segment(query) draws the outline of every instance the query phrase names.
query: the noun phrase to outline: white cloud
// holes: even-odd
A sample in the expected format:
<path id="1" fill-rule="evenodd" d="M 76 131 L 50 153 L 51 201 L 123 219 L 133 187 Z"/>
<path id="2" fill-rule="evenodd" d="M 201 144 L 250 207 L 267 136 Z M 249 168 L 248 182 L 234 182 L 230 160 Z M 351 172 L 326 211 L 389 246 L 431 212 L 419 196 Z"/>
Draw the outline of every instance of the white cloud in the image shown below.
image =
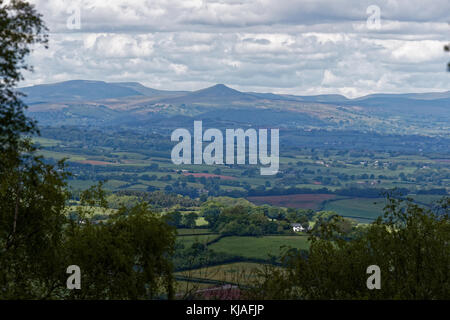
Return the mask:
<path id="1" fill-rule="evenodd" d="M 428 61 L 432 61 L 436 59 L 443 58 L 445 55 L 443 49 L 445 42 L 440 41 L 422 40 L 420 41 L 410 41 L 402 42 L 399 46 L 392 50 L 392 58 L 399 60 L 414 63 L 419 63 Z"/>
<path id="2" fill-rule="evenodd" d="M 184 65 L 178 64 L 170 64 L 170 66 L 169 67 L 178 75 L 186 74 L 188 70 L 188 67 Z"/>
<path id="3" fill-rule="evenodd" d="M 95 40 L 95 42 L 90 48 L 94 53 L 100 57 L 115 58 L 130 58 L 135 57 L 148 56 L 153 53 L 153 44 L 152 37 L 147 35 L 140 35 L 134 36 L 127 34 L 107 34 L 98 36 Z"/>
<path id="4" fill-rule="evenodd" d="M 432 2 L 381 0 L 376 3 L 381 9 L 381 30 L 368 30 L 366 24 L 366 9 L 374 1 L 247 0 L 212 1 L 200 0 L 153 0 L 149 1 L 127 0 L 80 0 L 76 1 L 54 0 L 33 0 L 50 28 L 50 50 L 37 49 L 30 58 L 37 72 L 27 75 L 24 85 L 73 79 L 95 79 L 109 81 L 138 81 L 155 88 L 172 89 L 197 89 L 216 83 L 225 83 L 241 90 L 303 94 L 338 93 L 355 96 L 376 92 L 396 92 L 448 90 L 448 75 L 444 70 L 450 57 L 441 47 L 449 40 L 450 2 L 442 0 Z M 78 3 L 81 10 L 81 30 L 67 30 L 67 7 Z"/>
<path id="5" fill-rule="evenodd" d="M 322 84 L 323 86 L 336 85 L 339 80 L 339 78 L 333 74 L 330 70 L 325 70 L 324 73 L 322 81 Z"/>

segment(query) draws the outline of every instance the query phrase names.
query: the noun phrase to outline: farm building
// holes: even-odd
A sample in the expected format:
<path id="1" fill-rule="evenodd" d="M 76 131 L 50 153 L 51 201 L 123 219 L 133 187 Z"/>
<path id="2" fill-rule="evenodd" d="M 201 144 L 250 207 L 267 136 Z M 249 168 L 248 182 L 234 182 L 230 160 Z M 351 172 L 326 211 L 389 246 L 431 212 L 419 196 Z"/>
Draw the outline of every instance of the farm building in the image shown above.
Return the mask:
<path id="1" fill-rule="evenodd" d="M 292 223 L 291 226 L 294 232 L 305 232 L 307 229 L 302 226 L 301 224 L 297 223 Z"/>

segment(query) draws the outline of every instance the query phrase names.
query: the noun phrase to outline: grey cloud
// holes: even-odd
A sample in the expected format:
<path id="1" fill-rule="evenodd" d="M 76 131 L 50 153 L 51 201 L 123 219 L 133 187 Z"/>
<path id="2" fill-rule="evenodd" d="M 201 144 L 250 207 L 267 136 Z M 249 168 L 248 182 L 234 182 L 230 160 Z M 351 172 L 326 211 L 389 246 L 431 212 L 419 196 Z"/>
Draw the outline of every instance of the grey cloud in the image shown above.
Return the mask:
<path id="1" fill-rule="evenodd" d="M 35 0 L 38 10 L 42 12 L 51 30 L 50 50 L 39 48 L 29 57 L 37 72 L 27 75 L 24 85 L 73 79 L 86 79 L 112 81 L 138 81 L 146 85 L 163 89 L 198 89 L 217 83 L 224 83 L 241 90 L 303 94 L 328 93 L 341 93 L 349 95 L 362 95 L 375 92 L 439 91 L 448 90 L 448 76 L 445 72 L 445 66 L 450 57 L 441 48 L 450 35 L 449 19 L 450 3 L 446 1 L 425 2 L 421 1 L 303 1 L 281 0 L 223 1 L 180 0 L 176 1 L 121 1 L 85 0 L 75 1 L 53 0 Z M 381 8 L 381 30 L 369 30 L 366 25 L 366 9 L 373 3 Z M 66 29 L 67 9 L 74 3 L 79 3 L 81 10 L 81 30 Z"/>

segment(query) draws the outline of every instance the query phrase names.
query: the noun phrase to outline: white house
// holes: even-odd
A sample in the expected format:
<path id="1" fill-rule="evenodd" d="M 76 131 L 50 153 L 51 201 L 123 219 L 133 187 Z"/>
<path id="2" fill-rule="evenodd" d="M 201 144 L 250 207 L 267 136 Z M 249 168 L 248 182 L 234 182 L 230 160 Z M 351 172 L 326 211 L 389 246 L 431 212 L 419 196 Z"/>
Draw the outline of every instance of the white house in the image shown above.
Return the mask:
<path id="1" fill-rule="evenodd" d="M 301 224 L 297 223 L 293 223 L 292 225 L 291 223 L 291 227 L 292 227 L 294 232 L 304 232 L 306 231 L 306 227 L 305 229 Z"/>

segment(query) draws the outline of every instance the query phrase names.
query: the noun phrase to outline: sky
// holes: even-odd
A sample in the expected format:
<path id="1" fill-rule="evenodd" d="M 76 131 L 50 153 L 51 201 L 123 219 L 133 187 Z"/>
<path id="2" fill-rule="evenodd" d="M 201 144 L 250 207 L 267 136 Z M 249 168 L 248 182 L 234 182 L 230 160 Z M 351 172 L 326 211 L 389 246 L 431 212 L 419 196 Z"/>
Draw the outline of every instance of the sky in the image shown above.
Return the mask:
<path id="1" fill-rule="evenodd" d="M 368 0 L 301 0 L 154 0 L 148 1 L 126 0 L 31 0 L 43 17 L 50 31 L 49 50 L 37 46 L 28 59 L 34 67 L 34 72 L 25 74 L 26 79 L 20 86 L 57 82 L 76 79 L 122 82 L 135 81 L 156 89 L 177 90 L 195 90 L 221 83 L 242 91 L 284 93 L 302 95 L 327 94 L 342 94 L 348 97 L 356 97 L 374 93 L 394 93 L 444 91 L 450 90 L 450 72 L 446 72 L 446 66 L 450 59 L 450 54 L 442 49 L 450 40 L 450 0 L 425 1 L 421 0 Z"/>

